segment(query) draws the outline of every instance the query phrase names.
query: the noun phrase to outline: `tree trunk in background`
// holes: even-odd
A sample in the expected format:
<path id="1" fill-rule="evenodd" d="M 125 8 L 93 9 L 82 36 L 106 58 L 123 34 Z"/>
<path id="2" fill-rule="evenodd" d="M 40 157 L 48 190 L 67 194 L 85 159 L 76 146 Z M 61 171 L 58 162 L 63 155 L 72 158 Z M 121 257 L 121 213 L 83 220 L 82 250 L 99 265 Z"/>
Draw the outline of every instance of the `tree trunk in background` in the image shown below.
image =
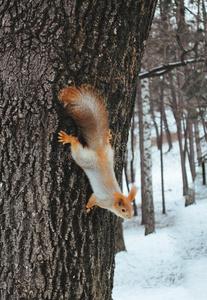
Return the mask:
<path id="1" fill-rule="evenodd" d="M 202 155 L 201 151 L 201 147 L 199 133 L 198 121 L 196 119 L 194 122 L 195 141 L 196 143 L 196 149 L 197 157 L 198 163 Z"/>
<path id="2" fill-rule="evenodd" d="M 182 139 L 182 133 L 181 120 L 176 116 L 177 112 L 175 111 L 174 110 L 174 115 L 176 122 L 177 129 L 177 133 L 179 145 L 180 154 L 181 164 L 182 175 L 183 183 L 183 195 L 186 195 L 188 187 L 187 173 L 186 172 L 185 159 L 183 150 Z"/>
<path id="3" fill-rule="evenodd" d="M 207 143 L 207 123 L 203 115 L 203 113 L 200 113 L 202 125 L 203 125 L 204 136 Z"/>
<path id="4" fill-rule="evenodd" d="M 126 247 L 124 242 L 123 233 L 123 229 L 122 225 L 123 219 L 119 218 L 118 220 L 117 227 L 117 234 L 116 249 L 116 253 L 123 251 L 126 251 Z"/>
<path id="5" fill-rule="evenodd" d="M 137 98 L 139 111 L 139 126 L 140 148 L 140 152 L 141 174 L 141 184 L 142 206 L 142 224 L 145 224 L 145 235 L 154 232 L 155 228 L 154 217 L 153 192 L 152 183 L 152 169 L 151 146 L 151 123 L 150 104 L 149 85 L 149 81 L 146 77 L 146 79 L 142 80 L 138 88 L 137 94 Z"/>
<path id="6" fill-rule="evenodd" d="M 171 74 L 169 74 L 170 90 L 172 98 L 172 110 L 176 123 L 177 130 L 177 134 L 179 145 L 180 156 L 181 162 L 181 166 L 183 185 L 183 195 L 186 195 L 188 187 L 187 173 L 186 172 L 185 161 L 183 149 L 182 140 L 182 136 L 181 117 L 181 111 L 180 113 L 181 108 L 178 104 L 176 95 L 173 83 L 173 79 Z"/>
<path id="7" fill-rule="evenodd" d="M 130 180 L 129 179 L 128 170 L 127 166 L 128 166 L 127 162 L 128 158 L 128 151 L 127 149 L 126 157 L 124 165 L 124 172 L 126 184 L 127 190 L 129 194 L 130 190 L 129 185 Z"/>
<path id="8" fill-rule="evenodd" d="M 193 127 L 193 123 L 191 119 L 187 119 L 187 127 L 189 143 L 189 161 L 191 173 L 193 181 L 195 180 L 196 176 L 195 161 L 194 144 Z"/>
<path id="9" fill-rule="evenodd" d="M 162 198 L 162 213 L 165 214 L 166 212 L 165 203 L 165 199 L 164 182 L 164 171 L 163 154 L 163 128 L 164 110 L 164 92 L 163 85 L 161 85 L 160 90 L 161 88 L 160 95 L 160 154 L 161 172 L 161 180 Z"/>
<path id="10" fill-rule="evenodd" d="M 84 173 L 71 159 L 68 145 L 64 147 L 57 142 L 57 134 L 60 129 L 65 130 L 70 134 L 77 135 L 77 129 L 58 100 L 59 91 L 69 83 L 75 84 L 90 83 L 106 97 L 109 111 L 109 120 L 113 135 L 112 143 L 116 150 L 116 173 L 120 182 L 122 166 L 122 154 L 121 145 L 126 144 L 135 98 L 135 88 L 145 41 L 147 38 L 155 6 L 155 0 L 131 1 L 127 0 L 111 3 L 107 1 L 61 1 L 11 1 L 2 2 L 0 9 L 1 28 L 0 33 L 0 76 L 1 122 L 1 137 L 0 164 L 2 185 L 0 206 L 1 216 L 0 224 L 1 232 L 0 251 L 1 255 L 0 278 L 0 300 L 39 299 L 70 299 L 111 300 L 113 281 L 115 245 L 117 217 L 105 210 L 97 208 L 87 215 L 85 206 L 92 191 Z"/>
<path id="11" fill-rule="evenodd" d="M 172 149 L 173 145 L 172 143 L 172 139 L 168 124 L 167 119 L 166 113 L 165 111 L 165 107 L 163 110 L 163 118 L 165 131 L 167 140 L 169 147 L 168 152 Z"/>
<path id="12" fill-rule="evenodd" d="M 136 134 L 134 133 L 136 129 L 135 128 L 135 110 L 132 117 L 132 122 L 129 134 L 129 138 L 128 140 L 125 158 L 124 169 L 124 173 L 125 177 L 126 185 L 128 192 L 130 191 L 130 184 L 134 184 L 135 182 L 135 175 L 136 171 L 135 164 L 135 151 L 134 151 L 136 148 Z M 133 202 L 133 208 L 134 216 L 137 216 L 138 212 L 137 211 L 137 206 L 135 200 Z"/>
<path id="13" fill-rule="evenodd" d="M 116 242 L 116 253 L 123 251 L 126 251 L 125 242 L 124 243 L 123 229 L 123 225 L 122 227 L 123 220 L 122 218 L 118 218 L 117 225 Z M 122 175 L 122 180 L 120 184 L 121 191 L 123 192 L 123 173 Z M 123 158 L 123 170 L 124 172 L 125 163 Z"/>
<path id="14" fill-rule="evenodd" d="M 157 122 L 156 121 L 154 110 L 154 102 L 152 99 L 150 102 L 150 109 L 153 123 L 155 128 L 156 133 L 156 137 L 157 147 L 159 151 L 160 149 L 160 135 Z"/>
<path id="15" fill-rule="evenodd" d="M 202 164 L 202 169 L 203 181 L 203 185 L 206 185 L 206 174 L 205 165 L 205 161 L 203 161 Z"/>
<path id="16" fill-rule="evenodd" d="M 135 155 L 134 150 L 134 131 L 135 127 L 134 124 L 135 126 L 134 122 L 135 124 L 134 117 L 134 113 L 132 119 L 131 131 L 130 129 L 131 137 L 131 154 L 130 167 L 131 179 L 131 183 L 134 183 L 135 181 L 135 177 L 134 162 Z"/>
<path id="17" fill-rule="evenodd" d="M 134 184 L 135 182 L 135 157 L 134 144 L 136 145 L 136 137 L 134 133 L 135 131 L 135 114 L 133 114 L 132 120 L 131 131 L 130 129 L 131 135 L 131 153 L 132 155 L 130 163 L 131 183 Z M 137 207 L 135 200 L 133 200 L 133 206 L 134 216 L 138 216 Z"/>

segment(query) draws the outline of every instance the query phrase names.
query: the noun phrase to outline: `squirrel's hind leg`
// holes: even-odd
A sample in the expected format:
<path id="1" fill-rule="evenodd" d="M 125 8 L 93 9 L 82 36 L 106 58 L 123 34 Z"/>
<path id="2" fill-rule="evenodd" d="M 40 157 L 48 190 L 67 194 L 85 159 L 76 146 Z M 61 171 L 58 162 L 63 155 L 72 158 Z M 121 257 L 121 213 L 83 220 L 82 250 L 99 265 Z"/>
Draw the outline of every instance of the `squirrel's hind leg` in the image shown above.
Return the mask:
<path id="1" fill-rule="evenodd" d="M 94 192 L 90 197 L 88 202 L 86 206 L 87 211 L 86 209 L 87 213 L 89 213 L 93 206 L 97 204 L 96 203 L 94 200 Z"/>
<path id="2" fill-rule="evenodd" d="M 58 135 L 59 142 L 63 143 L 64 144 L 69 143 L 73 146 L 76 146 L 77 144 L 81 144 L 80 143 L 77 137 L 74 137 L 69 135 L 63 131 L 61 131 L 58 133 L 59 137 Z"/>

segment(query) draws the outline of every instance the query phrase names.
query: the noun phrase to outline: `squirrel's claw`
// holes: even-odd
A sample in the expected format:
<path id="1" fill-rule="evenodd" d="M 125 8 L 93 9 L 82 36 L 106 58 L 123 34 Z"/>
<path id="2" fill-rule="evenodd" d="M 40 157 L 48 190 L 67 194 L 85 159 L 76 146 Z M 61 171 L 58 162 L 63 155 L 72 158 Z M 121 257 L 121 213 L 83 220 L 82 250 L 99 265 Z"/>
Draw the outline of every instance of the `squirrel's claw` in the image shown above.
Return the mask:
<path id="1" fill-rule="evenodd" d="M 58 140 L 59 138 L 58 142 L 63 142 L 62 137 L 63 137 L 63 133 L 65 132 L 61 131 L 59 132 L 58 133 Z"/>
<path id="2" fill-rule="evenodd" d="M 111 131 L 112 130 L 108 129 L 107 142 L 109 144 L 112 137 Z"/>
<path id="3" fill-rule="evenodd" d="M 86 212 L 89 213 L 90 213 L 90 212 L 92 208 L 88 208 L 86 205 Z"/>
<path id="4" fill-rule="evenodd" d="M 90 207 L 88 203 L 86 206 L 86 212 L 89 213 L 91 212 L 89 211 L 91 211 L 93 207 L 91 205 Z"/>

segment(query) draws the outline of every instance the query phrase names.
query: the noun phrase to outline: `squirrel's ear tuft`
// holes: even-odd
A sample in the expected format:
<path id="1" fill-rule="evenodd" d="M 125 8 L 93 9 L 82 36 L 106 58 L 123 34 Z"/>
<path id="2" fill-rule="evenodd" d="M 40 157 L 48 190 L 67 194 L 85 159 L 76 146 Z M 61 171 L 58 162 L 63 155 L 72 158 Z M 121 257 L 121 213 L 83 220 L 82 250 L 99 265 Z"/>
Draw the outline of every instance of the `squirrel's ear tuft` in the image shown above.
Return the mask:
<path id="1" fill-rule="evenodd" d="M 129 194 L 128 199 L 131 201 L 133 201 L 136 195 L 138 188 L 135 186 L 133 186 Z"/>

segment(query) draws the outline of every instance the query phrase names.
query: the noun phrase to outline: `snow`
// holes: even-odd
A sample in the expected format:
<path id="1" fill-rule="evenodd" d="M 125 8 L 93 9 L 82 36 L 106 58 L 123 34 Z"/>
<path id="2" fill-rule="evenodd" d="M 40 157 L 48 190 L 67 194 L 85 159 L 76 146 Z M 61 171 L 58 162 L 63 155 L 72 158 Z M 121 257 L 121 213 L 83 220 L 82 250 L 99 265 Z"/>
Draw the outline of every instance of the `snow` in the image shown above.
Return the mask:
<path id="1" fill-rule="evenodd" d="M 207 300 L 207 186 L 202 186 L 201 171 L 197 166 L 197 171 L 198 175 L 195 183 L 196 203 L 188 207 L 184 207 L 185 202 L 182 193 L 182 181 L 180 163 L 178 142 L 173 142 L 173 149 L 169 152 L 164 154 L 164 173 L 166 206 L 167 214 L 163 215 L 162 210 L 160 167 L 160 154 L 156 147 L 152 147 L 154 203 L 155 209 L 156 232 L 144 237 L 144 228 L 141 224 L 141 210 L 140 195 L 138 195 L 137 203 L 139 208 L 138 217 L 135 217 L 130 220 L 125 220 L 123 224 L 124 230 L 124 236 L 127 252 L 121 252 L 116 255 L 116 263 L 113 294 L 113 300 L 173 300 L 177 299 L 188 300 Z M 140 179 L 138 173 L 136 181 L 140 187 Z M 192 184 L 189 171 L 188 166 L 188 180 Z M 163 150 L 167 152 L 167 144 Z"/>

